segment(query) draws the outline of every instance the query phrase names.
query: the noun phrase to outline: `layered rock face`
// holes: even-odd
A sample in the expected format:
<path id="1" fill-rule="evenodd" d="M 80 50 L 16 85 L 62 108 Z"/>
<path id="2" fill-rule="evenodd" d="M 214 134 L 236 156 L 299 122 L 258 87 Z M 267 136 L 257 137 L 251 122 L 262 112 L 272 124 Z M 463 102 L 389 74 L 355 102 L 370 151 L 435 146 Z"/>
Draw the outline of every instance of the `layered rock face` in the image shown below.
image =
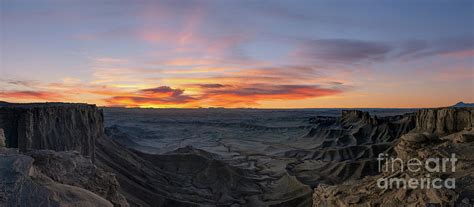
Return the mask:
<path id="1" fill-rule="evenodd" d="M 94 154 L 95 140 L 104 134 L 102 111 L 97 109 L 94 105 L 82 104 L 49 103 L 47 104 L 3 104 L 0 107 L 0 128 L 4 128 L 6 139 L 6 146 L 12 148 L 18 148 L 23 152 L 35 149 L 48 149 L 58 151 L 74 150 L 79 152 L 94 159 Z"/>
<path id="2" fill-rule="evenodd" d="M 440 134 L 448 134 L 460 131 L 466 128 L 472 127 L 474 120 L 474 113 L 468 108 L 444 108 L 440 109 L 423 109 L 417 112 L 415 117 L 416 123 L 416 131 L 435 133 Z"/>
<path id="3" fill-rule="evenodd" d="M 378 169 L 390 169 L 381 171 L 379 175 L 369 176 L 357 181 L 350 181 L 337 185 L 318 185 L 313 196 L 313 206 L 427 206 L 431 205 L 450 206 L 471 206 L 474 202 L 474 176 L 472 172 L 474 165 L 474 133 L 472 116 L 474 112 L 474 108 L 442 108 L 440 109 L 422 109 L 412 116 L 416 123 L 415 128 L 408 133 L 401 135 L 394 144 L 394 151 L 388 154 L 392 158 L 400 160 L 393 162 L 387 162 Z M 417 170 L 413 170 L 413 166 L 408 166 L 407 162 L 413 162 L 413 159 L 422 161 L 431 160 L 440 160 L 439 163 L 446 161 L 442 170 L 432 172 L 433 162 L 428 169 L 424 165 Z M 426 182 L 425 187 L 409 188 L 398 187 L 394 186 L 383 187 L 382 183 L 410 179 L 414 182 Z M 427 177 L 431 180 L 455 181 L 455 187 L 451 189 L 453 182 L 448 187 L 444 186 L 439 188 L 433 187 L 432 183 L 428 184 Z M 457 160 L 448 160 L 454 156 Z"/>
<path id="4" fill-rule="evenodd" d="M 64 104 L 60 103 L 42 104 L 7 104 L 3 103 L 0 107 L 0 146 L 0 206 L 32 206 L 36 205 L 53 206 L 128 206 L 126 199 L 120 192 L 120 186 L 114 175 L 95 166 L 92 161 L 95 156 L 95 142 L 104 135 L 102 111 L 93 105 L 81 104 Z M 3 128 L 6 133 L 3 137 Z M 6 149 L 2 143 L 6 143 Z"/>

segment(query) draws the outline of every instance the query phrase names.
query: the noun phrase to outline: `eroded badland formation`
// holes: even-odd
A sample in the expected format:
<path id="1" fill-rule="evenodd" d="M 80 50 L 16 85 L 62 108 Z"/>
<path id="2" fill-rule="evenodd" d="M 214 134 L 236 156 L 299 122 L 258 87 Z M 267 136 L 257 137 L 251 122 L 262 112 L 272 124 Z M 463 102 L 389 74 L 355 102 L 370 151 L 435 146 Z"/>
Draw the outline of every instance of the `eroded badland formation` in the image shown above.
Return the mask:
<path id="1" fill-rule="evenodd" d="M 164 154 L 148 154 L 123 145 L 116 141 L 120 136 L 111 129 L 105 134 L 103 111 L 92 105 L 55 103 L 41 104 L 15 104 L 3 103 L 0 107 L 0 151 L 0 206 L 194 206 L 198 205 L 253 206 L 387 206 L 424 205 L 432 203 L 444 205 L 468 205 L 474 203 L 474 108 L 449 108 L 425 109 L 403 115 L 383 117 L 374 117 L 365 112 L 354 110 L 343 111 L 340 117 L 319 116 L 311 119 L 311 127 L 306 135 L 295 140 L 312 147 L 287 149 L 272 156 L 249 160 L 249 156 L 226 160 L 222 155 L 187 146 Z M 426 176 L 426 169 L 414 172 L 399 167 L 387 172 L 379 172 L 379 163 L 377 159 L 380 153 L 406 161 L 413 158 L 448 158 L 454 153 L 457 159 L 455 172 L 430 173 L 430 178 L 455 178 L 456 189 L 435 189 L 381 188 L 376 185 L 379 178 L 420 178 Z"/>

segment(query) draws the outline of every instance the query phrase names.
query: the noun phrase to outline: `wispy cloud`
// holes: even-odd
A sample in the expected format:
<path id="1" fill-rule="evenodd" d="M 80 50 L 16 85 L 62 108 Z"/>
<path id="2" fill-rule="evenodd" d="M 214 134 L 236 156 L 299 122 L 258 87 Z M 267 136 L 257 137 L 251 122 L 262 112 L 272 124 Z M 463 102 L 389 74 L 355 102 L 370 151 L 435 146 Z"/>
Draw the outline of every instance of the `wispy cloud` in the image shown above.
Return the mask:
<path id="1" fill-rule="evenodd" d="M 64 96 L 60 94 L 54 92 L 38 91 L 18 91 L 12 90 L 14 91 L 4 91 L 0 92 L 0 98 L 2 98 L 6 100 L 13 100 L 32 101 L 58 101 L 64 98 Z"/>
<path id="2" fill-rule="evenodd" d="M 281 85 L 259 84 L 250 84 L 252 85 L 232 86 L 204 90 L 202 96 L 206 101 L 218 106 L 257 106 L 259 101 L 270 100 L 299 100 L 334 95 L 341 93 L 342 89 L 336 89 L 324 88 L 317 85 Z"/>
<path id="3" fill-rule="evenodd" d="M 331 65 L 338 64 L 346 64 L 350 65 L 359 64 L 368 64 L 378 62 L 387 62 L 401 60 L 413 60 L 438 55 L 456 54 L 456 57 L 466 57 L 471 56 L 474 49 L 474 38 L 447 38 L 449 39 L 427 40 L 411 40 L 398 42 L 380 41 L 368 41 L 353 39 L 330 39 L 308 40 L 301 40 L 297 45 L 296 49 L 292 52 L 292 56 L 299 58 L 307 62 L 311 62 L 319 64 Z"/>
<path id="4" fill-rule="evenodd" d="M 449 38 L 434 40 L 415 40 L 407 41 L 400 43 L 396 51 L 395 50 L 396 55 L 391 58 L 400 58 L 408 60 L 420 59 L 426 57 L 438 55 L 450 55 L 457 54 L 457 57 L 468 57 L 474 50 L 474 38 L 470 37 L 466 37 L 462 38 Z"/>
<path id="5" fill-rule="evenodd" d="M 382 59 L 390 52 L 392 48 L 390 45 L 384 43 L 346 39 L 323 39 L 319 40 L 304 41 L 301 45 L 300 44 L 294 53 L 295 56 L 302 58 L 306 60 L 314 61 L 314 60 L 326 63 L 347 64 L 351 63 L 370 62 L 377 61 Z"/>

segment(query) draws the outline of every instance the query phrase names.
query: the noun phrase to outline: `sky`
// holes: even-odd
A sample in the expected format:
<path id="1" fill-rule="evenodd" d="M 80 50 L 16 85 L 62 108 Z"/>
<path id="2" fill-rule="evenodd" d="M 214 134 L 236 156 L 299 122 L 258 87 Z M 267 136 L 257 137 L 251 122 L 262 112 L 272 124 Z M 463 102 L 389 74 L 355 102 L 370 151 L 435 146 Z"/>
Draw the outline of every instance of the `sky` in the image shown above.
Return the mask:
<path id="1" fill-rule="evenodd" d="M 271 0 L 239 1 L 222 0 L 208 1 L 88 0 L 0 0 L 0 100 L 11 102 L 85 102 L 105 106 L 175 108 L 216 107 L 293 108 L 412 108 L 448 106 L 461 101 L 474 103 L 474 1 L 452 0 L 436 0 L 384 1 L 380 0 L 284 1 Z"/>

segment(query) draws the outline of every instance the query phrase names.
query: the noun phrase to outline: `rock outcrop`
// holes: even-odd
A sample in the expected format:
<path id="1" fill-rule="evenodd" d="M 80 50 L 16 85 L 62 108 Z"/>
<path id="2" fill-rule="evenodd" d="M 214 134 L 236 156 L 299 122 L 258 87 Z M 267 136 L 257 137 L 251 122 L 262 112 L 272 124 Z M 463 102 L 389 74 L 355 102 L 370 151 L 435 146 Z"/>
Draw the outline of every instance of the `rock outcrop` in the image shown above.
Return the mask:
<path id="1" fill-rule="evenodd" d="M 94 105 L 53 103 L 41 104 L 19 104 L 1 103 L 0 108 L 0 128 L 5 129 L 5 136 L 0 136 L 0 141 L 6 140 L 6 148 L 0 147 L 0 206 L 31 206 L 36 204 L 47 206 L 128 206 L 127 201 L 120 191 L 120 186 L 114 175 L 99 168 L 94 163 L 96 141 L 104 135 L 102 110 L 97 109 Z"/>
<path id="2" fill-rule="evenodd" d="M 5 134 L 4 136 L 4 131 L 1 127 L 0 130 L 0 148 L 6 147 L 5 140 L 6 142 Z"/>
<path id="3" fill-rule="evenodd" d="M 43 173 L 35 167 L 33 158 L 29 156 L 21 154 L 15 149 L 5 149 L 0 149 L 0 206 L 10 207 L 23 206 L 50 206 L 54 207 L 65 206 L 90 206 L 92 207 L 113 206 L 112 203 L 92 192 L 76 186 L 64 184 L 55 181 Z"/>
<path id="4" fill-rule="evenodd" d="M 58 151 L 63 151 L 74 150 L 94 160 L 94 149 L 96 139 L 104 135 L 103 120 L 103 113 L 93 105 L 83 104 L 48 103 L 46 104 L 2 104 L 0 107 L 0 128 L 4 128 L 6 139 L 6 146 L 12 148 L 18 148 L 22 152 L 26 152 L 33 149 L 48 149 Z"/>
<path id="5" fill-rule="evenodd" d="M 440 134 L 448 134 L 460 131 L 467 127 L 472 127 L 474 120 L 474 113 L 472 113 L 472 109 L 466 108 L 442 108 L 440 109 L 422 109 L 416 113 L 416 118 L 415 116 L 416 124 L 416 131 L 425 132 L 435 133 Z"/>
<path id="6" fill-rule="evenodd" d="M 82 188 L 90 191 L 104 198 L 109 201 L 115 206 L 129 206 L 125 198 L 120 192 L 120 185 L 113 174 L 95 166 L 91 161 L 91 160 L 84 157 L 77 152 L 73 151 L 67 151 L 57 152 L 49 150 L 34 150 L 25 154 L 34 160 L 33 165 L 36 171 L 50 178 L 55 182 Z"/>
<path id="7" fill-rule="evenodd" d="M 313 206 L 427 206 L 431 205 L 450 206 L 471 206 L 474 202 L 474 176 L 472 172 L 474 165 L 474 143 L 472 138 L 474 137 L 473 120 L 474 108 L 441 108 L 439 109 L 423 109 L 417 112 L 413 117 L 416 123 L 415 128 L 408 133 L 401 135 L 394 144 L 394 150 L 389 154 L 391 158 L 400 159 L 400 162 L 387 162 L 378 169 L 390 169 L 388 170 L 381 170 L 380 174 L 366 177 L 360 180 L 350 181 L 337 185 L 318 185 L 313 195 Z M 415 188 L 390 186 L 383 187 L 382 181 L 386 182 L 412 179 L 416 181 L 421 181 L 428 178 L 432 180 L 455 181 L 455 188 L 445 187 L 419 187 Z M 407 163 L 412 159 L 425 161 L 431 159 L 446 160 L 447 165 L 455 167 L 447 167 L 443 170 L 433 172 L 423 166 L 418 170 L 409 170 Z M 447 160 L 453 157 L 453 153 L 457 160 Z"/>
<path id="8" fill-rule="evenodd" d="M 412 115 L 377 118 L 378 117 L 371 117 L 369 113 L 356 110 L 345 110 L 340 117 L 321 117 L 311 120 L 315 126 L 303 139 L 313 139 L 315 143 L 319 143 L 319 146 L 306 150 L 292 150 L 285 153 L 285 157 L 298 158 L 298 162 L 290 163 L 287 167 L 288 171 L 304 183 L 314 187 L 321 183 L 326 184 L 337 184 L 347 180 L 358 179 L 368 175 L 375 175 L 377 172 L 377 163 L 376 156 L 391 149 L 398 137 L 411 130 L 416 126 Z"/>

